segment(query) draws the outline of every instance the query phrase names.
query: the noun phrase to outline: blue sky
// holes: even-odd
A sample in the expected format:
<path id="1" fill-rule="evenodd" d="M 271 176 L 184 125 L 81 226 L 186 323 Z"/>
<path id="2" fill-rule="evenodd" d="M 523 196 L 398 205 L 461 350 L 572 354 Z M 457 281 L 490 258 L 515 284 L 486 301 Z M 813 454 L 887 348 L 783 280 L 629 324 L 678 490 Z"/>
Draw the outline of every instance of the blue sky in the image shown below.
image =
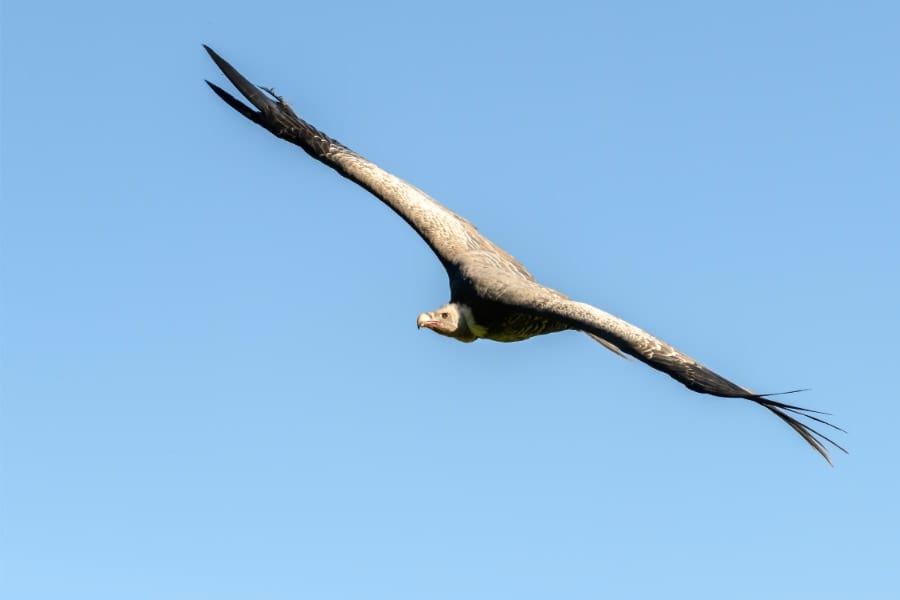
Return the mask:
<path id="1" fill-rule="evenodd" d="M 894 598 L 900 585 L 896 343 L 900 330 L 900 170 L 900 12 L 894 3 L 764 3 L 725 8 L 719 3 L 522 4 L 444 3 L 88 3 L 5 2 L 2 8 L 2 202 L 0 216 L 0 596 L 7 598 L 391 598 Z M 258 84 L 273 85 L 308 121 L 457 210 L 526 264 L 542 282 L 633 321 L 742 385 L 762 391 L 812 388 L 791 400 L 827 412 L 850 433 L 836 438 L 851 451 L 829 467 L 781 422 L 749 402 L 696 395 L 644 365 L 622 361 L 585 337 L 570 332 L 514 344 L 460 344 L 415 328 L 416 315 L 447 301 L 443 269 L 411 230 L 370 195 L 232 112 L 202 82 L 227 84 L 200 46 L 208 43 Z"/>

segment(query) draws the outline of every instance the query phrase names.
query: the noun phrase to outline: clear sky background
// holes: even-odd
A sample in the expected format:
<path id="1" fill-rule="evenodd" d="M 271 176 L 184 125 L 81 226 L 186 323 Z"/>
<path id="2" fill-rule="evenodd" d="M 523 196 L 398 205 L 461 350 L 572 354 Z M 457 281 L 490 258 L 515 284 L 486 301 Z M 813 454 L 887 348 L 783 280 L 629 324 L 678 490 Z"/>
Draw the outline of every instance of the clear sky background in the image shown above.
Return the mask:
<path id="1" fill-rule="evenodd" d="M 2 7 L 2 200 L 0 246 L 0 597 L 14 599 L 309 598 L 313 599 L 896 598 L 900 587 L 897 342 L 900 331 L 900 10 L 895 3 L 757 2 L 725 9 L 720 3 L 261 2 L 9 2 Z M 461 344 L 415 328 L 416 315 L 448 300 L 445 273 L 413 231 L 369 194 L 239 116 L 208 90 L 204 77 L 231 89 L 200 46 L 207 42 L 256 83 L 275 86 L 308 121 L 460 212 L 526 264 L 542 282 L 636 323 L 740 384 L 762 391 L 812 388 L 790 400 L 828 412 L 849 432 L 835 437 L 851 451 L 831 468 L 783 423 L 750 402 L 698 395 L 640 363 L 622 361 L 583 335 L 564 333 L 515 344 Z"/>

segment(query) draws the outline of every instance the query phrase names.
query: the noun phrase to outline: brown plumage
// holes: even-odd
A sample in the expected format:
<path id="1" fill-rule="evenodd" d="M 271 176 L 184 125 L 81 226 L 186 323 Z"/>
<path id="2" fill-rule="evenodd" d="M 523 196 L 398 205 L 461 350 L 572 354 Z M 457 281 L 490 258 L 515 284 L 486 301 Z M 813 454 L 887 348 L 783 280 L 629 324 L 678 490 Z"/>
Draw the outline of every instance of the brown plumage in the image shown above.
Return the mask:
<path id="1" fill-rule="evenodd" d="M 823 419 L 818 412 L 774 400 L 768 395 L 757 394 L 722 377 L 673 347 L 633 325 L 593 306 L 571 300 L 561 293 L 541 285 L 516 259 L 484 237 L 467 221 L 410 184 L 380 168 L 298 117 L 286 103 L 269 89 L 257 88 L 212 50 L 204 46 L 216 64 L 255 109 L 244 104 L 213 83 L 206 81 L 216 94 L 238 112 L 275 135 L 301 148 L 308 154 L 369 191 L 407 222 L 431 248 L 446 270 L 450 284 L 450 302 L 436 310 L 419 315 L 417 325 L 467 343 L 483 338 L 504 342 L 520 341 L 535 336 L 565 330 L 582 331 L 620 356 L 629 355 L 670 376 L 694 391 L 716 396 L 748 399 L 768 409 L 791 427 L 831 464 L 825 444 L 847 451 L 796 416 L 843 431 Z"/>

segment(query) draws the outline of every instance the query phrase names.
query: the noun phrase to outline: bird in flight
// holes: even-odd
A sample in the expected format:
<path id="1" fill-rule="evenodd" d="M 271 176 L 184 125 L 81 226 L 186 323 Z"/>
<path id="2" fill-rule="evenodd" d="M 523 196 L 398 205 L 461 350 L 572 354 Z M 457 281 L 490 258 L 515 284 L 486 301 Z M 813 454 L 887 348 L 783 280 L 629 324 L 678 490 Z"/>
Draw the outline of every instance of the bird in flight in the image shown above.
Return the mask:
<path id="1" fill-rule="evenodd" d="M 847 453 L 845 449 L 799 418 L 844 431 L 825 420 L 825 413 L 785 403 L 771 398 L 775 394 L 757 394 L 724 378 L 670 345 L 626 321 L 588 304 L 575 301 L 557 291 L 541 285 L 515 258 L 480 234 L 473 225 L 414 186 L 379 167 L 301 119 L 273 89 L 254 86 L 212 49 L 204 45 L 212 60 L 254 108 L 248 106 L 211 82 L 206 82 L 218 96 L 239 113 L 278 137 L 298 146 L 312 157 L 369 191 L 408 223 L 433 251 L 447 272 L 450 286 L 450 302 L 441 307 L 418 315 L 417 325 L 463 342 L 472 342 L 480 338 L 503 342 L 513 342 L 564 330 L 581 331 L 621 357 L 630 356 L 668 375 L 696 392 L 729 398 L 744 398 L 766 408 L 792 428 L 831 464 L 826 444 Z"/>

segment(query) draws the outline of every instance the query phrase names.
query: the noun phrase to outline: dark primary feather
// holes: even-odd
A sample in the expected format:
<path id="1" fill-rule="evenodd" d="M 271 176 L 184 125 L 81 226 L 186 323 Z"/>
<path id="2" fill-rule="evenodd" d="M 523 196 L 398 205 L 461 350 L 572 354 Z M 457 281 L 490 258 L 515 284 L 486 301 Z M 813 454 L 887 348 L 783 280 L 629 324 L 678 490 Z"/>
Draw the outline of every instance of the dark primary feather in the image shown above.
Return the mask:
<path id="1" fill-rule="evenodd" d="M 452 306 L 468 309 L 475 321 L 459 332 L 439 331 L 431 313 L 420 315 L 427 327 L 465 342 L 481 337 L 500 341 L 517 341 L 537 335 L 570 329 L 584 332 L 620 356 L 629 355 L 670 376 L 694 391 L 721 397 L 744 398 L 765 407 L 790 426 L 830 463 L 826 444 L 847 451 L 796 416 L 843 431 L 823 419 L 818 412 L 774 400 L 768 395 L 757 394 L 722 377 L 673 347 L 635 326 L 593 306 L 573 301 L 561 293 L 541 285 L 517 260 L 483 236 L 470 223 L 417 188 L 380 168 L 303 120 L 273 90 L 256 87 L 210 48 L 204 46 L 216 64 L 254 108 L 249 107 L 213 83 L 206 82 L 220 98 L 245 117 L 283 139 L 298 146 L 311 156 L 371 192 L 408 223 L 432 249 L 446 269 L 450 282 Z"/>

